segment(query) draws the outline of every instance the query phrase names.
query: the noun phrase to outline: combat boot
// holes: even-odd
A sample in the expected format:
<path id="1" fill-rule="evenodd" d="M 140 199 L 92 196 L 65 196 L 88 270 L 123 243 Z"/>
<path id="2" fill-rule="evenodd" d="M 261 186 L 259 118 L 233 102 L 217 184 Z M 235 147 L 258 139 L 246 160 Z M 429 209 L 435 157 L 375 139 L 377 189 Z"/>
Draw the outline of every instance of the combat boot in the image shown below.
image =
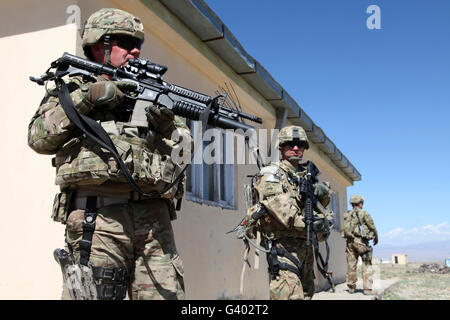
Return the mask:
<path id="1" fill-rule="evenodd" d="M 364 289 L 363 292 L 364 295 L 376 295 L 376 292 L 374 290 L 370 289 Z"/>

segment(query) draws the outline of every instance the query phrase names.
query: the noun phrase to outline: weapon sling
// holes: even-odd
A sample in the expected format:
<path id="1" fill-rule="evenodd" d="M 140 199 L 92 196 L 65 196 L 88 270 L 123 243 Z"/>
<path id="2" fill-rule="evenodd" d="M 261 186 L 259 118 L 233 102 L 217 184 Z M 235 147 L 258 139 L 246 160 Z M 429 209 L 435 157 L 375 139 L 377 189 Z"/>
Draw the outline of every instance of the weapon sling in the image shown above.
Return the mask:
<path id="1" fill-rule="evenodd" d="M 360 229 L 361 236 L 362 236 L 361 229 L 364 230 L 364 228 L 362 224 L 360 218 L 359 213 L 360 212 L 356 211 L 355 212 L 358 222 Z"/>
<path id="2" fill-rule="evenodd" d="M 335 289 L 335 286 L 332 278 L 330 273 L 328 271 L 328 265 L 330 250 L 328 243 L 328 239 L 325 240 L 326 252 L 326 257 L 325 262 L 319 250 L 319 245 L 316 232 L 314 230 L 313 235 L 313 245 L 315 258 L 317 267 L 322 276 L 327 279 L 334 293 Z"/>

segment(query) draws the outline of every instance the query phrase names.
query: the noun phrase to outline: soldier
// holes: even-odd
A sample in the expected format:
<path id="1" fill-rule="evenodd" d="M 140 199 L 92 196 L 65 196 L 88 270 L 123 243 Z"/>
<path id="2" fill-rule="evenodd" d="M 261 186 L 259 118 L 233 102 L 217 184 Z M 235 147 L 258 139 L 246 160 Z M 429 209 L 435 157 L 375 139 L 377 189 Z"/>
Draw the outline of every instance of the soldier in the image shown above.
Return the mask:
<path id="1" fill-rule="evenodd" d="M 289 126 L 281 129 L 278 137 L 282 160 L 262 168 L 253 188 L 256 192 L 257 203 L 250 208 L 244 224 L 249 227 L 248 235 L 253 238 L 258 225 L 263 236 L 262 243 L 266 249 L 270 278 L 270 298 L 280 300 L 296 300 L 311 299 L 314 293 L 314 273 L 313 266 L 315 250 L 318 246 L 317 241 L 322 241 L 326 238 L 332 223 L 333 213 L 326 209 L 322 212 L 314 212 L 315 232 L 311 231 L 311 242 L 315 246 L 307 245 L 307 234 L 305 222 L 304 200 L 299 192 L 299 182 L 306 176 L 307 172 L 305 164 L 300 162 L 305 150 L 309 148 L 309 144 L 305 131 L 300 126 Z M 314 194 L 324 207 L 329 204 L 332 192 L 328 183 L 319 182 L 314 185 Z"/>
<path id="2" fill-rule="evenodd" d="M 347 284 L 349 293 L 354 293 L 356 289 L 357 275 L 357 267 L 358 257 L 362 258 L 363 290 L 364 294 L 368 295 L 372 295 L 376 293 L 372 290 L 372 272 L 371 268 L 372 262 L 372 248 L 369 244 L 369 241 L 373 239 L 373 245 L 378 244 L 378 237 L 376 228 L 372 219 L 368 212 L 362 209 L 363 208 L 364 198 L 358 195 L 353 195 L 350 199 L 350 203 L 353 208 L 344 214 L 344 236 L 346 239 L 346 254 L 348 271 L 347 274 Z"/>
<path id="3" fill-rule="evenodd" d="M 148 127 L 136 127 L 123 118 L 118 109 L 124 102 L 124 93 L 137 88 L 134 83 L 113 82 L 110 78 L 98 76 L 86 77 L 76 76 L 66 81 L 70 96 L 78 112 L 98 121 L 109 135 L 137 184 L 147 193 L 157 191 L 155 198 L 144 198 L 128 185 L 117 163 L 108 152 L 90 139 L 68 119 L 56 94 L 56 89 L 48 91 L 29 125 L 28 145 L 39 154 L 56 154 L 52 162 L 56 169 L 56 183 L 62 191 L 56 195 L 53 210 L 53 219 L 66 225 L 65 237 L 69 260 L 84 270 L 88 267 L 94 279 L 85 279 L 81 283 L 72 283 L 64 277 L 72 298 L 83 299 L 125 299 L 127 292 L 130 299 L 184 299 L 183 265 L 176 249 L 171 221 L 176 218 L 174 200 L 183 197 L 184 179 L 176 180 L 180 167 L 171 160 L 170 151 L 184 139 L 192 139 L 189 129 L 168 109 L 150 105 L 147 109 Z M 139 57 L 144 39 L 143 23 L 137 17 L 118 9 L 106 8 L 96 12 L 87 19 L 82 36 L 82 46 L 87 57 L 93 61 L 119 67 L 125 65 L 130 59 Z M 178 130 L 183 138 L 171 139 L 173 130 Z M 176 182 L 170 189 L 160 194 L 171 182 Z M 88 289 L 80 288 L 87 282 Z M 95 283 L 93 293 L 91 283 Z"/>

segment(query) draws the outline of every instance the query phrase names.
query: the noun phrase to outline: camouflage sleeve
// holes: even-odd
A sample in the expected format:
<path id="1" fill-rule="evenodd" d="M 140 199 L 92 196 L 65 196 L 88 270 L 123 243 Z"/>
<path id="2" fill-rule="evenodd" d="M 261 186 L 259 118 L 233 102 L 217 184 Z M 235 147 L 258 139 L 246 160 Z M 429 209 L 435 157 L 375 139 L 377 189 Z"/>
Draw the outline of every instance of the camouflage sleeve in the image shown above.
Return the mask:
<path id="1" fill-rule="evenodd" d="M 375 226 L 374 222 L 370 215 L 366 210 L 364 216 L 364 223 L 367 227 L 369 231 L 370 238 L 374 238 L 377 237 L 377 230 Z"/>
<path id="2" fill-rule="evenodd" d="M 47 92 L 38 109 L 30 121 L 28 129 L 28 145 L 36 152 L 42 154 L 55 154 L 61 146 L 65 143 L 75 127 L 71 121 L 69 120 L 62 107 L 57 96 L 55 89 Z M 94 108 L 91 103 L 87 101 L 81 91 L 80 86 L 82 82 L 81 78 L 73 77 L 67 85 L 69 89 L 71 97 L 77 110 L 82 114 L 86 114 Z"/>
<path id="3" fill-rule="evenodd" d="M 262 176 L 262 177 L 256 188 L 259 193 L 260 202 L 265 206 L 269 214 L 272 216 L 285 227 L 288 228 L 292 227 L 295 218 L 299 210 L 295 197 L 292 197 L 288 192 L 284 192 L 281 181 L 275 181 L 272 174 L 267 174 Z"/>

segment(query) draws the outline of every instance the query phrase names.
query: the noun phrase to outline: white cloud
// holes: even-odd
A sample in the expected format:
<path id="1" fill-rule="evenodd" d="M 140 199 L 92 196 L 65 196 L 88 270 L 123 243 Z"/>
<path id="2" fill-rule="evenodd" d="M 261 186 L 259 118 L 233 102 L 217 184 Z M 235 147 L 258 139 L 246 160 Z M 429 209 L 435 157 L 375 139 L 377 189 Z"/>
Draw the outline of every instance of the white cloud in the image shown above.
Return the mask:
<path id="1" fill-rule="evenodd" d="M 404 233 L 404 229 L 402 228 L 398 228 L 394 229 L 387 233 L 386 236 L 389 236 L 387 237 L 392 238 L 396 236 L 400 235 Z"/>
<path id="2" fill-rule="evenodd" d="M 419 243 L 450 240 L 450 224 L 446 221 L 432 226 L 432 224 L 420 227 L 416 227 L 409 230 L 406 230 L 400 227 L 394 229 L 390 231 L 385 234 L 380 236 L 380 240 L 383 239 L 383 243 L 396 244 Z"/>

